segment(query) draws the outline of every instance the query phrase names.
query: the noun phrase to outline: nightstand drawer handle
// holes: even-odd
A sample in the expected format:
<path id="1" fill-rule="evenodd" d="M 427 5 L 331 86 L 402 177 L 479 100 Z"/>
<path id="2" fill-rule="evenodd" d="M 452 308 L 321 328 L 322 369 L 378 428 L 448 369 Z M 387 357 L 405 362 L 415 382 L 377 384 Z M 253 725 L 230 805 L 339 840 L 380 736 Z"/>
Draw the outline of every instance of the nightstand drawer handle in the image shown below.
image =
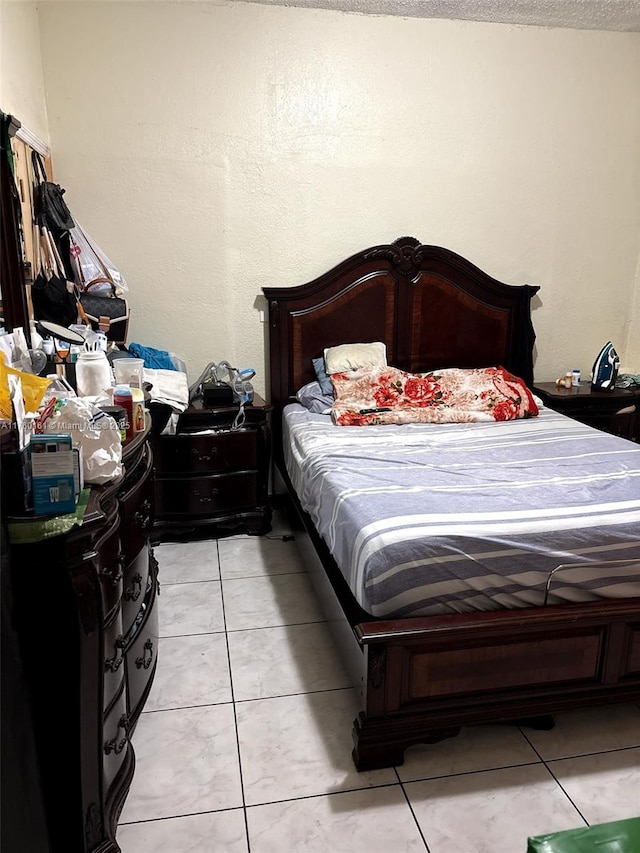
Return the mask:
<path id="1" fill-rule="evenodd" d="M 218 449 L 217 447 L 211 447 L 209 455 L 204 454 L 200 454 L 197 448 L 192 448 L 190 452 L 197 457 L 197 461 L 204 462 L 211 461 L 212 457 L 217 453 Z"/>
<path id="2" fill-rule="evenodd" d="M 212 488 L 209 496 L 202 496 L 198 490 L 194 490 L 192 494 L 196 497 L 198 497 L 201 503 L 207 502 L 211 502 L 214 496 L 218 494 L 219 490 L 216 488 Z"/>

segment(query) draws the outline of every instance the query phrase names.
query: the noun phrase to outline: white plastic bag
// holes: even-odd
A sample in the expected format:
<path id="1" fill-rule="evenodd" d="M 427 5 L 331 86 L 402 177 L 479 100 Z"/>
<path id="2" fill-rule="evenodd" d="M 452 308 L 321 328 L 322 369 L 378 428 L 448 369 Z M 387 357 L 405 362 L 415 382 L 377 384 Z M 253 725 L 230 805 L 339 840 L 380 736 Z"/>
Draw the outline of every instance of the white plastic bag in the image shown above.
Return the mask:
<path id="1" fill-rule="evenodd" d="M 96 406 L 81 398 L 67 398 L 60 409 L 45 422 L 45 431 L 49 433 L 69 433 L 72 437 L 73 446 L 82 446 L 84 484 L 105 484 L 122 475 L 123 471 L 122 460 L 122 448 L 119 429 L 114 419 L 99 410 Z"/>
<path id="2" fill-rule="evenodd" d="M 125 279 L 109 258 L 86 232 L 76 220 L 75 226 L 70 232 L 72 245 L 71 255 L 75 262 L 78 289 L 83 292 L 90 290 L 92 295 L 101 295 L 105 296 L 118 295 L 129 289 Z"/>

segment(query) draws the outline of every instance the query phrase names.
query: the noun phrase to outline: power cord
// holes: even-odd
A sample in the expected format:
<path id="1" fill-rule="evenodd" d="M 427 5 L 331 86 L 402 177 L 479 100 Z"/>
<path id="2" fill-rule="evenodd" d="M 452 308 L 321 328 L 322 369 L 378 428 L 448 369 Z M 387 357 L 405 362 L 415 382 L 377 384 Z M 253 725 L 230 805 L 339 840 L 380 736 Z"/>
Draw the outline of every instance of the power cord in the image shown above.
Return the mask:
<path id="1" fill-rule="evenodd" d="M 239 409 L 237 413 L 231 426 L 231 430 L 235 431 L 241 428 L 244 424 L 246 419 L 245 406 L 245 401 L 241 400 L 239 404 Z"/>

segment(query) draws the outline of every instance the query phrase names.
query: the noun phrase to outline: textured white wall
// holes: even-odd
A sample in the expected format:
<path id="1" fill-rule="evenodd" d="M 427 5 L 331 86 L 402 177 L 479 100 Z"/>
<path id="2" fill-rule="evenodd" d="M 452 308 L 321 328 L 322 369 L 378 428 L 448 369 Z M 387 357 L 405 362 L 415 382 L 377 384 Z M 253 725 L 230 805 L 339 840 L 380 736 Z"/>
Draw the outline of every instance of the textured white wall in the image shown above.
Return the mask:
<path id="1" fill-rule="evenodd" d="M 258 312 L 261 285 L 300 285 L 357 250 L 407 234 L 456 250 L 500 280 L 542 285 L 533 316 L 538 335 L 536 379 L 550 379 L 576 366 L 586 374 L 603 342 L 612 338 L 624 359 L 638 333 L 638 310 L 632 311 L 640 245 L 640 35 L 365 16 L 318 10 L 224 3 L 47 2 L 39 10 L 53 159 L 75 215 L 121 268 L 131 286 L 131 340 L 176 351 L 186 359 L 192 379 L 208 360 L 226 358 L 240 366 L 255 366 L 264 380 L 264 331 Z"/>
<path id="2" fill-rule="evenodd" d="M 15 115 L 21 123 L 47 145 L 49 137 L 40 46 L 38 11 L 36 3 L 29 0 L 20 0 L 20 2 L 0 2 L 0 107 L 5 113 Z"/>
<path id="3" fill-rule="evenodd" d="M 623 351 L 623 358 L 621 364 L 621 368 L 640 375 L 640 257 L 639 257 L 635 283 L 633 288 L 632 299 L 628 317 L 627 328 L 627 335 L 626 344 Z"/>

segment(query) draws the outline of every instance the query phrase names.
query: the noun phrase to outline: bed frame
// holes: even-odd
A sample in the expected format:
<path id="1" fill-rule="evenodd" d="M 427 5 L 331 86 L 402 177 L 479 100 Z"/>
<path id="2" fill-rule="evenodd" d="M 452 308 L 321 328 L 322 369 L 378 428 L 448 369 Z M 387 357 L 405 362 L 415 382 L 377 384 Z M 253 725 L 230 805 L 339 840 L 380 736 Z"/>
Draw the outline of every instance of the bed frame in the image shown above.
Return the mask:
<path id="1" fill-rule="evenodd" d="M 594 705 L 640 699 L 640 598 L 406 619 L 376 619 L 360 609 L 324 543 L 297 499 L 282 463 L 280 411 L 300 387 L 315 378 L 311 361 L 327 347 L 350 342 L 385 341 L 389 364 L 415 373 L 443 367 L 482 367 L 501 364 L 532 385 L 534 332 L 530 317 L 531 300 L 538 287 L 503 285 L 454 252 L 404 236 L 390 245 L 380 245 L 359 252 L 315 280 L 297 287 L 263 289 L 269 305 L 270 345 L 270 383 L 277 466 L 288 491 L 299 522 L 298 541 L 343 658 L 361 695 L 362 709 L 354 724 L 354 760 L 359 771 L 402 764 L 404 749 L 415 743 L 431 743 L 456 734 L 462 725 L 505 721 L 551 728 L 553 712 Z"/>

